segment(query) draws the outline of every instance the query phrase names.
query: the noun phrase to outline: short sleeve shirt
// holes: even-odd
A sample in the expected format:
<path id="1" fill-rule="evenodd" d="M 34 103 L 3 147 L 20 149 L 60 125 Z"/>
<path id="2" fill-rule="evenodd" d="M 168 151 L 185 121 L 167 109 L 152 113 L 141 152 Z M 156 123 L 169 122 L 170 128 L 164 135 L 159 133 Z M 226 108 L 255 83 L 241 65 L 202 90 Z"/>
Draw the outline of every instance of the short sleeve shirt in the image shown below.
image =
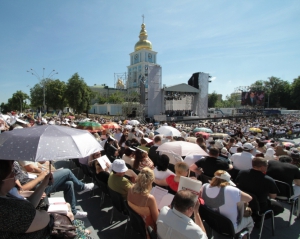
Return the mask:
<path id="1" fill-rule="evenodd" d="M 121 194 L 122 194 L 123 198 L 127 199 L 127 193 L 129 189 L 130 189 L 132 185 L 130 181 L 126 178 L 124 177 L 120 177 L 116 175 L 112 172 L 109 177 L 108 180 L 108 186 L 113 190 Z"/>
<path id="2" fill-rule="evenodd" d="M 257 170 L 251 169 L 249 170 L 244 170 L 240 171 L 236 179 L 236 183 L 237 185 L 242 191 L 252 193 L 257 196 L 258 202 L 259 200 L 261 210 L 263 210 L 267 209 L 268 205 L 268 195 L 271 194 L 276 194 L 278 193 L 278 189 L 276 185 L 274 180 L 270 177 Z"/>
<path id="3" fill-rule="evenodd" d="M 0 197 L 0 237 L 6 239 L 18 238 L 19 239 L 29 239 L 48 238 L 50 237 L 48 227 L 41 230 L 29 233 L 25 233 L 28 229 L 34 219 L 36 213 L 36 209 L 34 207 L 30 202 L 20 199 L 8 198 L 4 197 Z"/>
<path id="4" fill-rule="evenodd" d="M 218 159 L 214 157 L 206 157 L 201 159 L 194 164 L 196 164 L 198 168 L 202 168 L 204 172 L 204 174 L 210 177 L 213 177 L 215 172 L 218 170 L 223 170 L 227 171 L 229 168 L 229 164 L 224 161 L 220 159 Z"/>

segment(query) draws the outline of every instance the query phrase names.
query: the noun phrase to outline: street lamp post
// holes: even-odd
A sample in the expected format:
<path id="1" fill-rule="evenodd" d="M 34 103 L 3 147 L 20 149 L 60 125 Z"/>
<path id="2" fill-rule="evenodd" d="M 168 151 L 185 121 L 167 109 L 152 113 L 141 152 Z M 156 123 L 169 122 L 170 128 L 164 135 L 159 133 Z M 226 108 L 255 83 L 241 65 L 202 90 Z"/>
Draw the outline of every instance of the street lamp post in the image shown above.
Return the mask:
<path id="1" fill-rule="evenodd" d="M 32 69 L 26 71 L 28 72 L 35 76 L 40 82 L 43 86 L 43 107 L 44 111 L 46 107 L 45 100 L 45 80 L 49 78 L 50 78 L 56 74 L 57 74 L 59 73 L 54 70 L 50 71 L 50 72 L 46 79 L 44 77 L 45 68 L 43 68 L 43 72 L 42 79 L 39 75 L 35 70 L 31 68 Z"/>

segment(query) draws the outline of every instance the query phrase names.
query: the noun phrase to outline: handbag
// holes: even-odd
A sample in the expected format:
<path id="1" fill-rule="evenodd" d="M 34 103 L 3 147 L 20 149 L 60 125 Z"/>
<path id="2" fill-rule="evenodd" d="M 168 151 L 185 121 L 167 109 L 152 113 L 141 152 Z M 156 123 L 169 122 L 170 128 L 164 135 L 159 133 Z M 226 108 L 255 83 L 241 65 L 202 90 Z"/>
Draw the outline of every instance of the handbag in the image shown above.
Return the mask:
<path id="1" fill-rule="evenodd" d="M 68 216 L 61 214 L 55 213 L 51 213 L 50 216 L 50 221 L 49 226 L 50 230 L 51 238 L 58 239 L 58 238 L 71 239 L 75 238 L 77 234 L 76 233 L 76 228 L 72 223 Z"/>

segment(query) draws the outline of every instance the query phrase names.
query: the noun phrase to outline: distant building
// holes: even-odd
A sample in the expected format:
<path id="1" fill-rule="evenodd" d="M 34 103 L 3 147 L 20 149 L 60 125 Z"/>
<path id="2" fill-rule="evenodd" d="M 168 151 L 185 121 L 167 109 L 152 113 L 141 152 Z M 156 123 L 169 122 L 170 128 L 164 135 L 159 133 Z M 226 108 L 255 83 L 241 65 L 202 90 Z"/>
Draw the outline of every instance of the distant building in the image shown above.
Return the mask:
<path id="1" fill-rule="evenodd" d="M 133 52 L 129 54 L 130 58 L 129 60 L 130 64 L 127 68 L 127 79 L 124 80 L 120 79 L 117 80 L 116 88 L 111 88 L 105 85 L 106 84 L 90 86 L 91 90 L 104 97 L 108 97 L 115 92 L 120 91 L 124 91 L 128 93 L 134 91 L 140 93 L 140 100 L 138 103 L 144 107 L 139 107 L 133 105 L 134 111 L 138 113 L 143 108 L 143 115 L 147 117 L 153 117 L 156 115 L 163 115 L 171 117 L 176 116 L 191 116 L 206 117 L 207 115 L 208 92 L 209 74 L 201 72 L 192 74 L 192 77 L 188 80 L 188 84 L 183 83 L 168 87 L 162 85 L 162 67 L 157 62 L 157 52 L 153 51 L 152 44 L 148 39 L 148 35 L 146 29 L 146 25 L 142 23 L 139 37 L 139 41 L 135 44 Z M 90 111 L 90 113 L 101 113 L 108 112 L 112 115 L 115 113 L 120 114 L 120 106 L 115 105 L 109 109 L 108 106 L 103 106 L 96 104 L 98 99 L 94 99 L 91 104 L 95 104 Z"/>

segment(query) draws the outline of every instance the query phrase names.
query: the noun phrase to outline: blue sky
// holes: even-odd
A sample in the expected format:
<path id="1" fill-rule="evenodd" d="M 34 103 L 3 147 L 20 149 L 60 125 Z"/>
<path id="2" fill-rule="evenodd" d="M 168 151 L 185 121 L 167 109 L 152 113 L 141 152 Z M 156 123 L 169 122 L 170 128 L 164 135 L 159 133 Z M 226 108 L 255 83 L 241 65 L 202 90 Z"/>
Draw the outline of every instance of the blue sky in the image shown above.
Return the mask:
<path id="1" fill-rule="evenodd" d="M 38 79 L 26 72 L 32 68 L 41 76 L 45 67 L 45 77 L 54 69 L 59 73 L 56 77 L 65 82 L 76 72 L 90 85 L 97 84 L 105 84 L 114 87 L 114 73 L 126 72 L 129 64 L 129 53 L 134 52 L 134 46 L 137 41 L 142 21 L 141 15 L 144 14 L 148 38 L 152 43 L 154 51 L 158 52 L 157 63 L 162 66 L 162 82 L 168 86 L 187 82 L 193 72 L 209 72 L 213 80 L 209 87 L 209 92 L 216 91 L 224 96 L 233 92 L 236 87 L 249 85 L 257 80 L 265 80 L 272 75 L 291 82 L 300 75 L 300 0 L 268 0 L 264 1 L 222 0 L 171 0 L 157 1 L 125 0 L 121 1 L 113 0 L 80 0 L 35 0 L 19 1 L 3 0 L 0 4 L 0 27 L 1 31 L 0 44 L 0 103 L 5 102 L 19 89 L 29 94 L 29 89 L 38 83 Z"/>

